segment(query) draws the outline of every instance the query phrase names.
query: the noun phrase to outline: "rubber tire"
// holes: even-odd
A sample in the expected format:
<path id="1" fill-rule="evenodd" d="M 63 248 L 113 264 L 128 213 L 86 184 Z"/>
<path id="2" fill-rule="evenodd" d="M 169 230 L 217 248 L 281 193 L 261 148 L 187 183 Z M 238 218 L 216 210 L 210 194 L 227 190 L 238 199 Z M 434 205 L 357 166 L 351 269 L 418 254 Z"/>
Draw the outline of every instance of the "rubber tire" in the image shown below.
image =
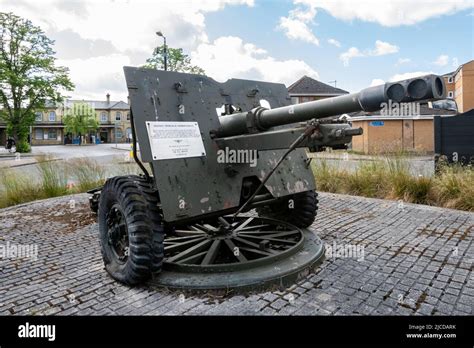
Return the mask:
<path id="1" fill-rule="evenodd" d="M 161 271 L 164 255 L 164 231 L 161 212 L 158 206 L 159 195 L 145 179 L 138 176 L 118 176 L 107 180 L 101 192 L 99 203 L 98 217 L 101 251 L 106 271 L 115 279 L 125 284 L 132 285 L 142 283 Z M 109 210 L 114 204 L 118 204 L 123 213 L 127 225 L 129 242 L 129 252 L 127 260 L 123 263 L 118 260 L 108 241 L 107 214 Z"/>
<path id="2" fill-rule="evenodd" d="M 93 196 L 89 198 L 89 206 L 91 210 L 94 214 L 96 214 L 98 213 L 99 205 L 99 201 Z"/>
<path id="3" fill-rule="evenodd" d="M 318 205 L 317 192 L 313 191 L 308 191 L 293 195 L 286 199 L 268 206 L 257 208 L 257 212 L 259 216 L 280 220 L 287 222 L 301 228 L 309 227 L 315 220 L 317 213 Z M 290 209 L 288 203 L 290 198 L 294 200 L 294 208 Z"/>

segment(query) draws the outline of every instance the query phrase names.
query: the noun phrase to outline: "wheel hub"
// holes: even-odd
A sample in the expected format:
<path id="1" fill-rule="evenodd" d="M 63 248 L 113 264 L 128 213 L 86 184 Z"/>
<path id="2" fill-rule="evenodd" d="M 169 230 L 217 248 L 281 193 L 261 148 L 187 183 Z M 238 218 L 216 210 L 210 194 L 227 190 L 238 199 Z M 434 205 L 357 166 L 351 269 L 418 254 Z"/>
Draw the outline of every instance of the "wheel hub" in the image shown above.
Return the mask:
<path id="1" fill-rule="evenodd" d="M 128 231 L 125 219 L 123 213 L 118 205 L 114 205 L 110 210 L 107 216 L 108 236 L 108 242 L 112 247 L 112 249 L 116 255 L 118 260 L 123 263 L 127 261 L 129 245 L 128 235 Z"/>

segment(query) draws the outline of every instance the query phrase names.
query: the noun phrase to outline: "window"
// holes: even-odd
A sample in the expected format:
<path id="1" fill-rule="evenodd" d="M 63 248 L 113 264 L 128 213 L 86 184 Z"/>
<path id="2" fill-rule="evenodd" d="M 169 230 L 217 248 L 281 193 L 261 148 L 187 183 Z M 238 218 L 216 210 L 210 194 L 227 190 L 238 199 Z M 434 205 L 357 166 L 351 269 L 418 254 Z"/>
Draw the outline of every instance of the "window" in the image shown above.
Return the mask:
<path id="1" fill-rule="evenodd" d="M 51 111 L 49 114 L 49 121 L 51 122 L 55 122 L 56 120 L 56 115 L 55 111 Z"/>
<path id="2" fill-rule="evenodd" d="M 38 140 L 43 140 L 43 130 L 39 128 L 38 130 L 38 128 L 36 129 L 35 130 L 35 139 Z"/>
<path id="3" fill-rule="evenodd" d="M 102 112 L 101 115 L 101 119 L 100 117 L 101 122 L 107 122 L 108 120 L 107 114 L 106 112 Z"/>
<path id="4" fill-rule="evenodd" d="M 116 112 L 116 115 L 115 120 L 117 121 L 121 121 L 121 112 Z"/>
<path id="5" fill-rule="evenodd" d="M 122 129 L 118 128 L 116 130 L 116 138 L 117 138 L 119 139 L 123 137 Z"/>
<path id="6" fill-rule="evenodd" d="M 127 128 L 126 131 L 126 138 L 128 139 L 132 139 L 132 133 L 131 128 Z"/>
<path id="7" fill-rule="evenodd" d="M 57 139 L 57 130 L 55 129 L 49 129 L 48 132 L 48 139 Z"/>
<path id="8" fill-rule="evenodd" d="M 126 117 L 127 121 L 130 121 L 130 112 L 128 112 Z"/>
<path id="9" fill-rule="evenodd" d="M 448 79 L 448 83 L 453 83 L 453 76 L 449 76 Z"/>
<path id="10" fill-rule="evenodd" d="M 447 98 L 448 97 L 449 98 L 453 98 L 454 96 L 453 91 L 449 91 L 448 94 Z"/>
<path id="11" fill-rule="evenodd" d="M 42 112 L 36 112 L 35 115 L 35 121 L 40 122 L 42 121 L 43 117 L 43 116 Z"/>
<path id="12" fill-rule="evenodd" d="M 294 104 L 298 104 L 299 100 L 298 102 L 298 97 L 291 97 L 291 103 Z"/>

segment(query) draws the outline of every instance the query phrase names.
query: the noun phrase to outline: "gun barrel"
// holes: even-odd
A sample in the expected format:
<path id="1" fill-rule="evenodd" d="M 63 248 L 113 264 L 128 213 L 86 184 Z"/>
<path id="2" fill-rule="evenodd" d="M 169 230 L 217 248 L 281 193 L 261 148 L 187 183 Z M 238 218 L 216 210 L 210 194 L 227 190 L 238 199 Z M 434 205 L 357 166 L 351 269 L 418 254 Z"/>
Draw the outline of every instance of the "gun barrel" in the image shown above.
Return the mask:
<path id="1" fill-rule="evenodd" d="M 307 121 L 314 118 L 322 118 L 351 112 L 364 111 L 370 112 L 380 110 L 385 102 L 409 102 L 444 99 L 446 95 L 444 80 L 435 74 L 424 76 L 367 88 L 359 92 L 320 100 L 272 109 L 257 108 L 251 111 L 222 116 L 219 118 L 221 126 L 216 133 L 216 137 L 223 137 L 249 133 L 249 126 L 255 127 L 262 131 L 278 126 L 299 122 Z"/>

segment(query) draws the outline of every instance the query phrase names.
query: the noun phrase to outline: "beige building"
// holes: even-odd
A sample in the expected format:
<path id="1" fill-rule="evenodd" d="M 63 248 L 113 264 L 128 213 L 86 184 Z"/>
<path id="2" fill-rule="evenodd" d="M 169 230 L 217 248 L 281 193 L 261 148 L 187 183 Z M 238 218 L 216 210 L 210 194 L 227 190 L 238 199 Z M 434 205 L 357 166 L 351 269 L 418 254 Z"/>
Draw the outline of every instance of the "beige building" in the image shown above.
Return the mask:
<path id="1" fill-rule="evenodd" d="M 351 114 L 351 120 L 353 127 L 363 127 L 364 134 L 353 138 L 352 145 L 352 150 L 364 153 L 372 153 L 404 151 L 430 154 L 434 152 L 434 128 L 433 117 L 438 116 L 450 116 L 455 115 L 456 111 L 439 108 L 431 108 L 426 105 L 421 105 L 419 114 L 398 117 L 388 116 L 383 116 L 379 113 L 361 113 Z M 457 112 L 462 113 L 474 109 L 474 59 L 460 66 L 453 72 L 443 75 L 446 84 L 447 98 L 455 101 L 457 105 Z M 428 103 L 434 105 L 438 103 L 438 107 L 451 107 L 448 101 Z"/>
<path id="2" fill-rule="evenodd" d="M 34 124 L 31 128 L 30 139 L 32 145 L 52 145 L 69 144 L 77 142 L 70 134 L 66 134 L 63 119 L 66 111 L 75 103 L 86 103 L 94 108 L 99 127 L 96 133 L 90 134 L 86 137 L 86 143 L 91 143 L 95 137 L 96 143 L 123 143 L 131 141 L 130 109 L 128 104 L 122 101 L 112 101 L 107 93 L 105 101 L 93 100 L 78 100 L 68 99 L 61 105 L 47 104 L 43 110 L 39 110 L 35 112 L 35 120 Z M 6 141 L 6 125 L 0 123 L 0 145 L 4 145 Z"/>
<path id="3" fill-rule="evenodd" d="M 434 127 L 433 118 L 436 116 L 446 116 L 455 115 L 457 112 L 450 110 L 434 109 L 421 105 L 419 115 L 409 116 L 381 116 L 380 113 L 356 113 L 351 116 L 349 120 L 354 128 L 362 127 L 363 131 L 363 135 L 353 137 L 352 144 L 352 150 L 358 152 L 366 154 L 372 154 L 392 152 L 413 152 L 425 154 L 432 154 L 434 151 Z"/>
<path id="4" fill-rule="evenodd" d="M 111 101 L 108 93 L 104 101 L 92 100 L 76 100 L 68 99 L 60 106 L 49 105 L 42 111 L 37 111 L 34 126 L 32 127 L 31 140 L 32 145 L 47 145 L 70 144 L 77 141 L 73 138 L 71 134 L 66 134 L 64 129 L 63 118 L 67 110 L 75 103 L 87 103 L 96 111 L 96 118 L 99 123 L 99 127 L 96 134 L 90 134 L 86 139 L 87 144 L 91 142 L 95 139 L 97 143 L 106 143 L 117 142 L 122 143 L 130 141 L 131 137 L 131 129 L 129 105 L 121 101 Z"/>
<path id="5" fill-rule="evenodd" d="M 474 60 L 473 60 L 461 65 L 454 71 L 447 74 L 443 75 L 446 84 L 448 96 L 447 97 L 455 100 L 460 113 L 464 113 L 474 108 Z"/>

